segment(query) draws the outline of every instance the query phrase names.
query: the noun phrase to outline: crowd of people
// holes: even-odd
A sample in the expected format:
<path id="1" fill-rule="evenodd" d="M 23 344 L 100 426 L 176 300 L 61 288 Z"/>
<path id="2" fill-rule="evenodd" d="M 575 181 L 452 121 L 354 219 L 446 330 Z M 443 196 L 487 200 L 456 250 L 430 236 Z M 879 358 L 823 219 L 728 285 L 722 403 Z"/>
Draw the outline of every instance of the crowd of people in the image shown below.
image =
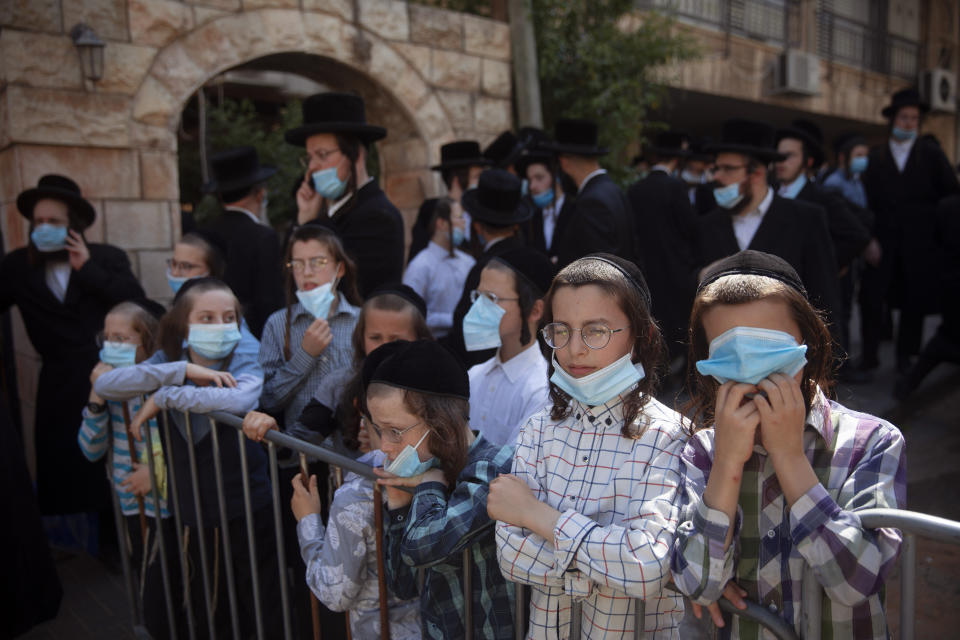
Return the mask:
<path id="1" fill-rule="evenodd" d="M 134 561 L 145 624 L 154 638 L 170 637 L 168 606 L 179 638 L 191 625 L 227 638 L 236 613 L 244 635 L 262 623 L 267 638 L 283 635 L 280 581 L 288 581 L 295 636 L 307 635 L 315 596 L 326 637 L 380 638 L 383 601 L 387 602 L 391 638 L 461 638 L 470 607 L 473 638 L 515 637 L 517 584 L 529 585 L 528 638 L 566 637 L 578 601 L 584 637 L 630 637 L 638 598 L 645 602 L 642 625 L 651 638 L 677 638 L 687 610 L 737 638 L 762 637 L 755 622 L 722 616 L 717 602 L 754 600 L 798 629 L 807 568 L 823 588 L 823 632 L 833 637 L 886 638 L 882 588 L 901 549 L 898 530 L 865 528 L 855 512 L 870 507 L 905 508 L 905 441 L 895 426 L 830 399 L 837 375 L 853 383 L 869 380 L 896 308 L 896 394 L 907 396 L 941 360 L 960 361 L 959 256 L 960 183 L 935 139 L 919 135 L 925 106 L 914 90 L 902 90 L 884 110 L 890 137 L 872 149 L 856 131 L 836 139 L 832 166 L 817 124 L 801 119 L 782 129 L 744 119 L 725 121 L 716 140 L 701 142 L 675 130 L 658 134 L 638 159 L 644 174 L 624 192 L 602 168 L 597 122 L 561 118 L 551 135 L 532 127 L 504 133 L 485 149 L 469 139 L 441 145 L 439 171 L 447 194 L 423 202 L 406 256 L 403 218 L 367 170 L 367 151 L 388 132 L 367 120 L 360 97 L 326 92 L 303 101 L 303 124 L 284 136 L 304 157 L 290 228 L 280 234 L 262 222 L 272 170 L 247 146 L 214 154 L 208 191 L 218 194 L 223 211 L 211 224 L 185 226 L 168 263 L 170 308 L 146 298 L 122 249 L 84 240 L 96 212 L 68 177 L 50 174 L 18 197 L 17 206 L 30 225 L 30 243 L 0 261 L 0 305 L 18 307 L 42 363 L 37 401 L 37 495 L 43 515 L 99 521 L 106 533 L 113 490 L 123 519 L 120 546 Z M 264 438 L 271 429 L 344 453 L 375 469 L 376 482 L 279 450 L 278 487 L 272 487 Z M 656 399 L 667 380 L 686 380 L 687 403 L 676 408 Z M 243 416 L 244 445 L 237 449 L 235 429 L 202 416 L 212 410 Z M 288 510 L 282 533 L 286 558 L 277 558 L 273 490 Z M 861 353 L 850 356 L 853 305 L 859 305 Z M 923 345 L 923 319 L 933 312 L 944 318 L 935 336 Z M 179 531 L 170 514 L 174 498 L 184 518 Z M 173 585 L 172 603 L 163 595 L 163 569 Z M 158 428 L 161 411 L 169 412 L 170 431 Z"/>

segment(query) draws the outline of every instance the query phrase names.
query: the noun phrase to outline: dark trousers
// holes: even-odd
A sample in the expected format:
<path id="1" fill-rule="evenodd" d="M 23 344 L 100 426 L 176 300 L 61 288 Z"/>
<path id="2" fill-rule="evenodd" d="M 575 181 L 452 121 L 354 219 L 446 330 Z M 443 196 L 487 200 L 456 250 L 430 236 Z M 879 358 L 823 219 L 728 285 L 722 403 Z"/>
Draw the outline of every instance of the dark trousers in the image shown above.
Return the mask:
<path id="1" fill-rule="evenodd" d="M 141 521 L 139 515 L 125 517 L 128 538 L 127 542 L 135 585 L 142 603 L 143 622 L 153 638 L 158 639 L 171 637 L 167 612 L 166 598 L 163 583 L 163 566 L 156 518 L 147 517 L 146 554 L 142 532 Z M 175 523 L 173 517 L 159 520 L 165 552 L 167 557 L 167 569 L 175 611 L 182 599 L 182 580 L 177 548 Z"/>
<path id="2" fill-rule="evenodd" d="M 861 276 L 859 298 L 862 343 L 862 364 L 866 367 L 872 368 L 877 366 L 879 362 L 878 353 L 883 334 L 883 330 L 885 310 L 885 301 L 888 281 L 884 269 L 865 264 Z"/>

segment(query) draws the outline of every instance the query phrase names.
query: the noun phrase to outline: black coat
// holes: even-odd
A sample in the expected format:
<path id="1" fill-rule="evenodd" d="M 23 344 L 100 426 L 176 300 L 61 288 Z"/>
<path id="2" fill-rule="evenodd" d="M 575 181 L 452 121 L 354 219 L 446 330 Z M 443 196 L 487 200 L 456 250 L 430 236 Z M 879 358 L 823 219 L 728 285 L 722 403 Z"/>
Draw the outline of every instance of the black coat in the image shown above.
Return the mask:
<path id="1" fill-rule="evenodd" d="M 828 320 L 834 321 L 840 317 L 841 306 L 835 256 L 828 230 L 825 214 L 822 209 L 803 202 L 775 196 L 748 248 L 777 255 L 794 267 L 808 292 L 811 303 L 828 314 Z M 702 267 L 739 251 L 730 214 L 727 210 L 719 208 L 701 218 L 699 242 L 699 262 Z"/>
<path id="2" fill-rule="evenodd" d="M 841 194 L 827 189 L 809 179 L 797 195 L 795 199 L 821 206 L 825 212 L 829 231 L 832 240 L 837 260 L 838 272 L 851 264 L 854 259 L 860 255 L 871 239 L 870 229 L 862 223 Z"/>
<path id="3" fill-rule="evenodd" d="M 938 145 L 931 141 L 919 139 L 913 145 L 902 174 L 898 169 L 888 144 L 873 148 L 870 154 L 868 168 L 863 178 L 869 204 L 876 217 L 876 235 L 884 251 L 881 269 L 891 277 L 892 302 L 925 312 L 933 312 L 937 309 L 938 290 L 936 277 L 938 258 L 936 235 L 936 209 L 939 201 L 948 195 L 960 193 L 960 188 L 954 170 Z"/>
<path id="4" fill-rule="evenodd" d="M 123 301 L 144 296 L 143 290 L 131 271 L 126 252 L 110 245 L 88 244 L 90 258 L 79 271 L 72 271 L 63 303 L 56 298 L 46 284 L 44 264 L 31 264 L 27 247 L 15 250 L 0 261 L 0 311 L 17 304 L 31 342 L 42 359 L 36 398 L 36 417 L 37 481 L 40 506 L 44 514 L 56 514 L 98 510 L 109 506 L 108 484 L 102 462 L 92 464 L 82 454 L 77 443 L 77 435 L 82 419 L 81 412 L 88 401 L 90 372 L 99 359 L 95 337 L 102 329 L 105 316 L 112 307 Z"/>
<path id="5" fill-rule="evenodd" d="M 621 190 L 607 174 L 600 174 L 590 179 L 576 196 L 576 200 L 555 246 L 559 267 L 563 267 L 577 259 L 589 254 L 601 252 L 611 253 L 628 260 L 634 260 L 636 256 L 632 218 L 629 203 Z"/>
<path id="6" fill-rule="evenodd" d="M 322 224 L 335 229 L 342 241 L 347 253 L 357 264 L 358 286 L 363 297 L 379 285 L 401 282 L 404 264 L 404 222 L 399 210 L 390 202 L 375 180 L 371 180 L 363 186 L 331 217 L 321 216 L 307 224 Z"/>
<path id="7" fill-rule="evenodd" d="M 693 206 L 698 215 L 706 215 L 718 207 L 712 191 L 720 185 L 715 181 L 694 186 L 693 188 L 694 198 Z"/>
<path id="8" fill-rule="evenodd" d="M 481 363 L 495 355 L 497 349 L 467 352 L 463 337 L 463 319 L 471 307 L 470 292 L 479 286 L 481 272 L 490 259 L 512 249 L 524 246 L 524 241 L 516 236 L 510 236 L 495 243 L 477 259 L 466 278 L 463 292 L 455 308 L 453 318 L 453 325 L 449 333 L 439 341 L 446 346 L 468 367 Z"/>
<path id="9" fill-rule="evenodd" d="M 209 226 L 210 230 L 222 237 L 227 246 L 225 281 L 232 289 L 243 308 L 244 316 L 252 333 L 259 339 L 268 316 L 283 305 L 282 269 L 278 236 L 272 228 L 256 222 L 243 211 L 225 209 Z"/>
<path id="10" fill-rule="evenodd" d="M 408 252 L 407 265 L 421 251 L 429 244 L 431 235 L 429 229 L 430 223 L 438 198 L 428 198 L 421 204 L 414 224 L 411 229 L 411 241 Z"/>
<path id="11" fill-rule="evenodd" d="M 528 246 L 546 254 L 551 257 L 557 256 L 558 241 L 562 233 L 564 225 L 568 222 L 574 206 L 574 196 L 565 195 L 552 235 L 550 249 L 547 251 L 543 222 L 543 210 L 537 207 L 528 199 L 528 204 L 534 207 L 534 214 L 526 226 L 524 235 Z"/>
<path id="12" fill-rule="evenodd" d="M 699 219 L 689 199 L 688 188 L 686 184 L 662 171 L 656 170 L 629 188 L 627 194 L 633 213 L 638 255 L 637 264 L 641 267 L 650 289 L 654 315 L 674 355 L 680 352 L 679 344 L 684 342 L 697 282 L 698 268 L 697 254 L 698 246 Z"/>

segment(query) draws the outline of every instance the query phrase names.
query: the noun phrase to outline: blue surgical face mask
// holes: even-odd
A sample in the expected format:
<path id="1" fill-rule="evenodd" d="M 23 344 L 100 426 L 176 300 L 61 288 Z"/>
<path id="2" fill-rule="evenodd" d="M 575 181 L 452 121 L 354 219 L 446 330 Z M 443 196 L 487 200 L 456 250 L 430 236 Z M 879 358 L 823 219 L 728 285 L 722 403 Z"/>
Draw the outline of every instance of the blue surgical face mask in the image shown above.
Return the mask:
<path id="1" fill-rule="evenodd" d="M 689 184 L 698 184 L 702 183 L 702 175 L 697 175 L 693 173 L 687 169 L 681 170 L 680 176 L 683 181 Z"/>
<path id="2" fill-rule="evenodd" d="M 335 282 L 331 281 L 308 291 L 297 290 L 296 295 L 299 301 L 308 312 L 316 318 L 327 318 L 329 313 L 330 308 L 335 299 Z"/>
<path id="3" fill-rule="evenodd" d="M 549 189 L 539 194 L 533 195 L 533 201 L 536 206 L 542 209 L 549 206 L 554 202 L 555 194 L 553 189 Z"/>
<path id="4" fill-rule="evenodd" d="M 135 365 L 138 345 L 128 343 L 109 341 L 105 341 L 100 351 L 99 356 L 101 362 L 108 364 L 116 368 Z"/>
<path id="5" fill-rule="evenodd" d="M 436 458 L 432 457 L 426 461 L 421 462 L 418 455 L 417 450 L 420 445 L 429 434 L 431 430 L 427 430 L 414 447 L 407 444 L 401 452 L 384 470 L 397 476 L 404 477 L 410 477 L 418 475 L 425 472 L 435 466 L 437 462 Z"/>
<path id="6" fill-rule="evenodd" d="M 575 378 L 565 371 L 558 363 L 554 354 L 553 360 L 554 372 L 549 380 L 566 393 L 587 406 L 596 406 L 608 402 L 640 381 L 646 375 L 642 364 L 632 362 L 631 354 L 629 353 L 607 366 L 586 376 Z"/>
<path id="7" fill-rule="evenodd" d="M 220 324 L 190 324 L 187 342 L 190 348 L 201 357 L 213 360 L 220 360 L 227 357 L 233 350 L 242 337 L 236 322 Z"/>
<path id="8" fill-rule="evenodd" d="M 31 233 L 31 240 L 39 252 L 52 252 L 61 250 L 65 248 L 68 229 L 64 226 L 59 226 L 45 223 L 36 226 Z"/>
<path id="9" fill-rule="evenodd" d="M 868 164 L 868 156 L 859 156 L 851 159 L 850 162 L 850 172 L 854 174 L 860 174 L 867 170 Z"/>
<path id="10" fill-rule="evenodd" d="M 506 314 L 505 310 L 493 302 L 485 295 L 480 295 L 463 318 L 463 334 L 465 346 L 468 351 L 475 351 L 500 347 L 501 341 L 499 330 L 501 319 Z"/>
<path id="11" fill-rule="evenodd" d="M 807 350 L 807 345 L 799 345 L 793 336 L 781 331 L 742 326 L 730 329 L 712 340 L 709 349 L 709 358 L 696 363 L 697 370 L 703 375 L 711 375 L 722 384 L 730 380 L 742 383 L 755 384 L 775 373 L 781 373 L 792 377 L 802 370 L 807 362 L 805 355 Z"/>
<path id="12" fill-rule="evenodd" d="M 526 196 L 529 192 L 529 181 L 525 178 L 524 178 L 521 183 L 521 195 Z"/>
<path id="13" fill-rule="evenodd" d="M 731 209 L 741 202 L 745 196 L 741 192 L 739 183 L 733 183 L 724 187 L 718 187 L 713 190 L 714 198 L 719 206 L 726 209 Z"/>
<path id="14" fill-rule="evenodd" d="M 187 277 L 181 277 L 173 276 L 168 268 L 167 273 L 167 277 L 168 283 L 174 295 L 176 295 L 185 282 L 191 278 Z"/>
<path id="15" fill-rule="evenodd" d="M 347 185 L 346 181 L 339 178 L 337 171 L 337 166 L 314 172 L 311 177 L 316 192 L 326 199 L 333 201 L 339 199 L 345 191 Z"/>
<path id="16" fill-rule="evenodd" d="M 779 193 L 779 196 L 790 199 L 795 199 L 807 183 L 807 178 L 802 172 L 791 185 Z"/>
<path id="17" fill-rule="evenodd" d="M 894 126 L 892 129 L 891 134 L 895 139 L 902 142 L 914 139 L 917 135 L 917 130 L 907 130 Z"/>
<path id="18" fill-rule="evenodd" d="M 465 239 L 465 235 L 463 230 L 458 227 L 452 227 L 452 243 L 454 247 L 458 247 L 463 243 Z"/>

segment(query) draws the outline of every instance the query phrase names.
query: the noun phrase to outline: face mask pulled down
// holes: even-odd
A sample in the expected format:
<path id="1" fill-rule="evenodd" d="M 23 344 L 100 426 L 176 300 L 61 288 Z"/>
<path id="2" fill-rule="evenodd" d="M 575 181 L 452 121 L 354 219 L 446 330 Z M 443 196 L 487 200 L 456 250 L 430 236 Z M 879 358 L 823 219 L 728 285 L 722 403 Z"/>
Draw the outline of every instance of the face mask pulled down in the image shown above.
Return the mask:
<path id="1" fill-rule="evenodd" d="M 420 439 L 415 446 L 406 445 L 399 455 L 387 466 L 383 469 L 386 471 L 400 477 L 411 477 L 423 473 L 438 465 L 435 456 L 425 461 L 421 462 L 417 451 L 420 445 L 429 434 L 429 429 Z"/>
<path id="2" fill-rule="evenodd" d="M 297 290 L 296 295 L 302 306 L 315 318 L 327 318 L 331 307 L 336 297 L 336 279 L 308 291 Z"/>
<path id="3" fill-rule="evenodd" d="M 578 378 L 572 376 L 559 365 L 554 354 L 553 361 L 554 372 L 549 380 L 567 394 L 588 406 L 597 406 L 610 401 L 644 378 L 645 372 L 642 364 L 633 362 L 629 353 L 607 366 L 588 375 Z"/>

